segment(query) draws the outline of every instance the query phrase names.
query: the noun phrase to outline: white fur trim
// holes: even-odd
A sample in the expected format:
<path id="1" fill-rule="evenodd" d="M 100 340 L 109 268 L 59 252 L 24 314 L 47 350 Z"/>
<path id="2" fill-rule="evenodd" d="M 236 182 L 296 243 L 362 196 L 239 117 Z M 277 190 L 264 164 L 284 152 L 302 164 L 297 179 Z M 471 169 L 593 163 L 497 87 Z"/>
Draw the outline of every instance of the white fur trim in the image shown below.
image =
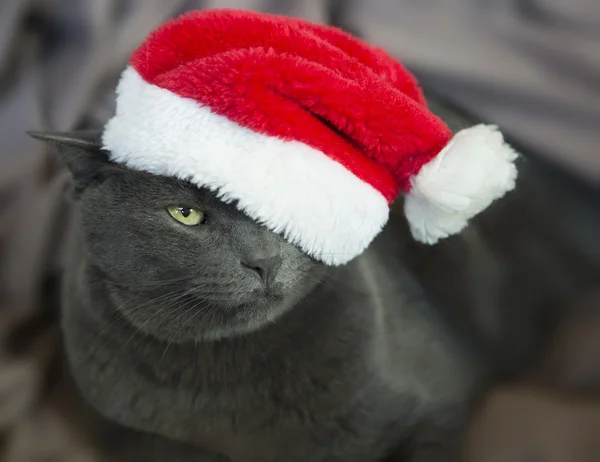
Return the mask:
<path id="1" fill-rule="evenodd" d="M 184 98 L 146 82 L 131 66 L 124 73 L 118 86 L 116 115 L 106 125 L 103 135 L 103 147 L 110 152 L 111 160 L 138 170 L 175 177 L 212 190 L 225 202 L 235 202 L 238 208 L 252 218 L 278 233 L 313 257 L 331 265 L 343 264 L 362 253 L 386 223 L 389 213 L 388 203 L 379 192 L 327 156 L 303 143 L 263 135 L 244 128 L 190 99 Z"/>
<path id="2" fill-rule="evenodd" d="M 489 206 L 494 201 L 515 187 L 517 171 L 514 163 L 518 156 L 514 150 L 504 142 L 502 135 L 495 126 L 477 125 L 457 133 L 446 147 L 411 179 L 412 188 L 405 201 L 405 211 L 414 239 L 432 245 L 442 238 L 458 233 L 467 226 L 469 220 Z"/>

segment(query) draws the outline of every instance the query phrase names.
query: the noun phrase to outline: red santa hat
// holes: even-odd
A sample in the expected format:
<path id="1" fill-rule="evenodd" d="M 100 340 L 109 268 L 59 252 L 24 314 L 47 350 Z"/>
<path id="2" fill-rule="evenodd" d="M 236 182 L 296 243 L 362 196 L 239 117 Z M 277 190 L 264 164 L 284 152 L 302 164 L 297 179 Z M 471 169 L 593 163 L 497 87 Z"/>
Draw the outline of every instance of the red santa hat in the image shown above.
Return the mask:
<path id="1" fill-rule="evenodd" d="M 405 211 L 414 239 L 430 244 L 462 230 L 470 219 L 514 187 L 517 173 L 514 163 L 517 156 L 494 126 L 479 125 L 454 134 L 439 118 L 430 112 L 415 77 L 386 53 L 339 30 L 291 18 L 237 10 L 213 10 L 187 14 L 156 29 L 134 54 L 118 85 L 116 114 L 106 125 L 102 141 L 114 161 L 139 170 L 180 178 L 214 191 L 223 201 L 232 202 L 243 212 L 326 264 L 341 265 L 362 253 L 387 222 L 390 206 L 400 192 L 405 194 Z"/>

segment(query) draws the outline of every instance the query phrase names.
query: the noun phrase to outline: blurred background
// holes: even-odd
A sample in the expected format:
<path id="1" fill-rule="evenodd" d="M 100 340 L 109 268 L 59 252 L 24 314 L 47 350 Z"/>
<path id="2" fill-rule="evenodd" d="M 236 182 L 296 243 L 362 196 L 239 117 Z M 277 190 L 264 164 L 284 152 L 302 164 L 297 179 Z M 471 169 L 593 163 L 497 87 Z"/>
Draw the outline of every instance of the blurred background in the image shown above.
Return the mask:
<path id="1" fill-rule="evenodd" d="M 493 362 L 499 380 L 517 387 L 490 397 L 474 435 L 486 450 L 497 444 L 484 435 L 519 439 L 498 429 L 514 427 L 515 415 L 498 416 L 497 398 L 507 410 L 514 401 L 522 414 L 557 425 L 535 426 L 555 455 L 561 439 L 547 435 L 571 434 L 564 446 L 598 450 L 600 412 L 594 400 L 580 403 L 597 389 L 600 372 L 600 295 L 600 150 L 600 1 L 594 0 L 25 0 L 0 0 L 0 462 L 95 461 L 93 445 L 78 424 L 68 395 L 57 386 L 56 371 L 60 369 L 60 335 L 57 322 L 57 293 L 70 206 L 63 196 L 69 177 L 43 145 L 25 136 L 26 129 L 57 130 L 101 127 L 114 111 L 114 88 L 131 52 L 151 30 L 166 19 L 194 8 L 235 7 L 296 16 L 342 27 L 384 48 L 400 59 L 421 79 L 434 109 L 455 129 L 480 120 L 498 124 L 525 155 L 517 193 L 475 222 L 463 235 L 433 249 L 415 248 L 399 229 L 396 254 L 455 329 Z M 581 432 L 560 432 L 561 427 L 585 426 Z M 583 461 L 567 451 L 565 462 Z"/>

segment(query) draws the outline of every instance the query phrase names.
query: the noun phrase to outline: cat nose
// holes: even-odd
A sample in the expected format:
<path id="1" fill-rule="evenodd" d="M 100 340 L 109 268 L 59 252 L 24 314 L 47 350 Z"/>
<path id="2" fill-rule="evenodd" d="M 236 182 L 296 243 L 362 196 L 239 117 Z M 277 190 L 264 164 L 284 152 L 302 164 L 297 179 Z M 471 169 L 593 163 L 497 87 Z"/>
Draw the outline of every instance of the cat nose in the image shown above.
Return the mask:
<path id="1" fill-rule="evenodd" d="M 282 261 L 282 256 L 272 256 L 274 257 L 252 259 L 244 261 L 242 261 L 242 266 L 256 273 L 260 278 L 263 284 L 267 285 L 271 283 Z"/>

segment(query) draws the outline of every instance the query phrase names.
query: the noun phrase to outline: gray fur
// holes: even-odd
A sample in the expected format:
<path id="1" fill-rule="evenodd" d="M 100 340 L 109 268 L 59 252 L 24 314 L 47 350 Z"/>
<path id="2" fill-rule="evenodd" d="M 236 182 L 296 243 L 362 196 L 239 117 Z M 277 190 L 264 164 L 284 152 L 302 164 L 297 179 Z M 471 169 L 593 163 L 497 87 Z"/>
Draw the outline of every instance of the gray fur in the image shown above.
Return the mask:
<path id="1" fill-rule="evenodd" d="M 381 460 L 394 448 L 412 461 L 452 461 L 453 432 L 458 429 L 465 396 L 473 383 L 475 365 L 444 333 L 444 326 L 439 323 L 402 267 L 387 257 L 393 237 L 383 233 L 363 255 L 341 268 L 327 268 L 239 212 L 233 204 L 223 204 L 208 191 L 199 190 L 182 181 L 133 171 L 108 162 L 97 144 L 97 134 L 36 135 L 55 144 L 74 176 L 76 204 L 70 259 L 64 280 L 63 329 L 71 373 L 83 396 L 97 412 L 112 422 L 123 440 L 121 454 L 131 451 L 144 461 L 323 462 L 365 462 Z M 208 223 L 188 228 L 171 219 L 164 207 L 175 204 L 193 206 L 207 213 Z M 269 278 L 262 278 L 254 268 L 269 266 Z"/>

